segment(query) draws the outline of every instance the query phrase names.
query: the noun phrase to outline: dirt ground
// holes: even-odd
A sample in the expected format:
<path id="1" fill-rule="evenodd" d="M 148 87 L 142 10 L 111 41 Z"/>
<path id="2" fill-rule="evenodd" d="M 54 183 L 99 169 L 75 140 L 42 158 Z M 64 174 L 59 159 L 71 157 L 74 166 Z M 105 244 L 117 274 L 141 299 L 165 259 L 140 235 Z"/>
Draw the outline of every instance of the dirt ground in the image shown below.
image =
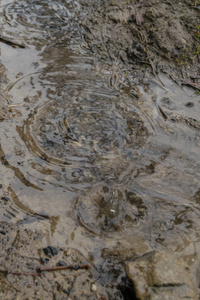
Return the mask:
<path id="1" fill-rule="evenodd" d="M 135 77 L 140 79 L 141 70 L 146 71 L 151 71 L 155 77 L 159 77 L 160 72 L 166 73 L 179 82 L 184 82 L 180 79 L 187 79 L 194 83 L 198 83 L 200 79 L 200 70 L 199 66 L 200 56 L 200 24 L 199 20 L 200 2 L 192 0 L 190 1 L 163 1 L 151 0 L 144 1 L 117 1 L 103 2 L 91 12 L 83 23 L 84 31 L 84 37 L 88 44 L 91 51 L 96 55 L 98 59 L 107 62 L 112 62 L 115 67 L 115 81 L 117 76 L 120 77 L 120 70 L 126 69 L 127 78 L 126 82 L 131 84 Z M 116 75 L 116 65 L 121 63 L 118 75 Z"/>

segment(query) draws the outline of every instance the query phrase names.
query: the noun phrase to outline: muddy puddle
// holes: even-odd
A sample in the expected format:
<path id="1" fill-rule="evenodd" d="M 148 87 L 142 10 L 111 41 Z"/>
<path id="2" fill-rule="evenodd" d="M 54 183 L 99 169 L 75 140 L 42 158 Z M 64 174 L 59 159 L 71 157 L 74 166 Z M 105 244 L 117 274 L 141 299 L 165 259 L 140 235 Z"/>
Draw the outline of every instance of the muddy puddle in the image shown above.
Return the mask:
<path id="1" fill-rule="evenodd" d="M 17 269 L 30 271 L 40 264 L 44 254 L 41 249 L 50 246 L 57 247 L 61 260 L 67 250 L 65 260 L 69 263 L 84 261 L 92 265 L 92 272 L 67 275 L 63 273 L 46 275 L 43 279 L 24 279 L 11 275 L 6 279 L 2 279 L 2 297 L 16 299 L 17 294 L 23 299 L 66 299 L 67 295 L 74 299 L 130 299 L 123 295 L 125 274 L 123 265 L 124 261 L 156 249 L 166 249 L 185 259 L 192 267 L 198 259 L 200 254 L 199 250 L 200 160 L 199 112 L 200 108 L 200 97 L 194 89 L 180 86 L 166 76 L 160 75 L 161 81 L 146 73 L 143 84 L 134 83 L 130 86 L 124 83 L 117 85 L 117 73 L 114 78 L 110 65 L 97 60 L 88 50 L 82 36 L 79 24 L 88 12 L 83 3 L 72 1 L 20 1 L 1 1 L 0 13 L 1 33 L 3 39 L 1 43 L 1 114 L 0 149 L 1 163 L 0 184 L 1 206 L 0 215 L 6 231 L 6 241 L 3 232 L 1 269 Z M 46 264 L 51 265 L 58 263 L 58 255 Z M 24 287 L 25 294 L 16 288 L 16 281 L 20 288 Z M 98 292 L 90 287 L 95 283 L 98 288 Z M 68 281 L 68 289 L 58 288 L 65 285 Z M 12 41 L 11 46 L 5 40 Z M 70 257 L 71 250 L 75 257 Z"/>

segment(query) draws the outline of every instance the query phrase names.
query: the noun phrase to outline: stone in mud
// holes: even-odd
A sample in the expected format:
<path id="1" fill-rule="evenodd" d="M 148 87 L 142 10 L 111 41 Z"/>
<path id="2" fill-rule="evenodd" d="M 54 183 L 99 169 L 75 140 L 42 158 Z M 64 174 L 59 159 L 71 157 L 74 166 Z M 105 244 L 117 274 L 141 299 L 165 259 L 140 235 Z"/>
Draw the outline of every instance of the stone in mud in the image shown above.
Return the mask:
<path id="1" fill-rule="evenodd" d="M 43 250 L 46 256 L 50 256 L 48 257 L 54 256 L 58 254 L 58 251 L 55 247 L 49 246 L 45 248 L 43 248 Z"/>
<path id="2" fill-rule="evenodd" d="M 96 292 L 98 291 L 96 290 L 98 290 L 96 285 L 94 284 L 92 284 L 91 287 L 91 291 Z"/>
<path id="3" fill-rule="evenodd" d="M 198 299 L 196 289 L 189 269 L 186 263 L 180 259 L 177 259 L 174 255 L 170 253 L 157 251 L 153 251 L 148 253 L 132 262 L 126 263 L 126 272 L 128 276 L 131 280 L 133 282 L 137 299 L 143 300 L 147 299 L 152 300 L 160 300 L 158 299 L 167 300 L 190 299 Z"/>
<path id="4" fill-rule="evenodd" d="M 194 102 L 188 102 L 184 105 L 187 107 L 193 107 L 194 106 Z"/>
<path id="5" fill-rule="evenodd" d="M 0 230 L 0 234 L 5 235 L 6 235 L 6 231 L 4 230 Z"/>
<path id="6" fill-rule="evenodd" d="M 67 263 L 64 261 L 59 261 L 57 264 L 57 266 L 67 266 Z"/>
<path id="7" fill-rule="evenodd" d="M 47 264 L 49 261 L 49 259 L 47 258 L 41 257 L 40 262 L 43 264 Z"/>

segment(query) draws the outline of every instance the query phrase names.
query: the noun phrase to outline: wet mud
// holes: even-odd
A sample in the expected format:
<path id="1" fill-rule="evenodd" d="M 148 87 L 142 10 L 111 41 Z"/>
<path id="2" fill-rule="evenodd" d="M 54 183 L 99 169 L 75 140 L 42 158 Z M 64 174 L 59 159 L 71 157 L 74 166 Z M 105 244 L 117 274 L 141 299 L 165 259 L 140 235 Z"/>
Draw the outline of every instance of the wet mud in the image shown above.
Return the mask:
<path id="1" fill-rule="evenodd" d="M 199 230 L 200 180 L 199 163 L 200 130 L 199 112 L 200 108 L 199 83 L 199 1 L 189 1 L 161 3 L 157 1 L 53 1 L 1 1 L 0 10 L 1 37 L 0 100 L 0 155 L 1 161 L 0 184 L 0 245 L 1 249 L 0 264 L 0 299 L 137 299 L 144 299 L 133 285 L 137 279 L 129 280 L 125 268 L 126 263 L 133 261 L 143 263 L 141 256 L 151 251 L 170 251 L 178 260 L 170 257 L 172 261 L 183 260 L 189 270 L 188 285 L 194 280 L 196 290 L 185 294 L 196 296 L 198 286 L 196 274 L 199 267 Z M 42 267 L 50 268 L 72 265 L 72 270 L 55 270 L 39 272 Z M 89 264 L 89 268 L 80 268 Z"/>

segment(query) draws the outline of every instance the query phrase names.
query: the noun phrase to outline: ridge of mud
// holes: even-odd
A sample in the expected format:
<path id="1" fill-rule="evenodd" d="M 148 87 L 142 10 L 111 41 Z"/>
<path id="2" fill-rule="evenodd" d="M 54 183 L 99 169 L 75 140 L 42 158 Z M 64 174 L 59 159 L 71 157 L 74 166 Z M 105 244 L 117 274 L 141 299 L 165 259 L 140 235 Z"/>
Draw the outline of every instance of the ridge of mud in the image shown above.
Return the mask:
<path id="1" fill-rule="evenodd" d="M 188 77 L 198 77 L 200 71 L 198 65 L 200 59 L 199 50 L 199 7 L 195 1 L 185 1 L 179 2 L 170 0 L 164 3 L 156 0 L 151 1 L 112 1 L 109 3 L 101 2 L 99 9 L 93 8 L 89 16 L 81 23 L 84 30 L 84 37 L 90 49 L 94 52 L 98 59 L 108 62 L 118 60 L 122 62 L 128 69 L 132 68 L 136 74 L 150 66 L 153 70 L 154 75 L 160 71 L 168 74 L 182 77 L 183 73 Z"/>

